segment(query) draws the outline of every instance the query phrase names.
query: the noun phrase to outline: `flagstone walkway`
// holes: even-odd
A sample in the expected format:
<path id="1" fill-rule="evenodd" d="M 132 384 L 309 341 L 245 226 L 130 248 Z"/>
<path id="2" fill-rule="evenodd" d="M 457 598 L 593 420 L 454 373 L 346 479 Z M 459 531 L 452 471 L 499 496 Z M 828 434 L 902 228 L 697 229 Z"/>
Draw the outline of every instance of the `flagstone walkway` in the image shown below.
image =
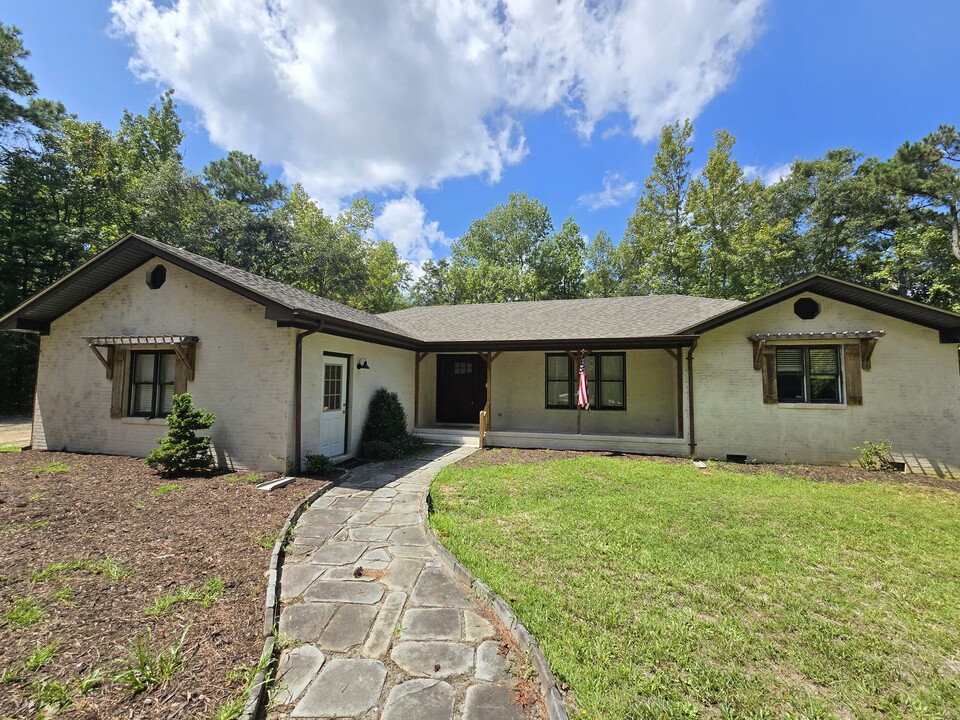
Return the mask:
<path id="1" fill-rule="evenodd" d="M 521 720 L 539 716 L 517 703 L 512 658 L 490 619 L 494 616 L 442 565 L 425 531 L 425 494 L 439 469 L 470 454 L 474 449 L 443 447 L 416 460 L 369 464 L 352 470 L 347 480 L 320 497 L 299 519 L 281 573 L 280 643 L 291 646 L 281 656 L 269 717 L 446 720 Z"/>

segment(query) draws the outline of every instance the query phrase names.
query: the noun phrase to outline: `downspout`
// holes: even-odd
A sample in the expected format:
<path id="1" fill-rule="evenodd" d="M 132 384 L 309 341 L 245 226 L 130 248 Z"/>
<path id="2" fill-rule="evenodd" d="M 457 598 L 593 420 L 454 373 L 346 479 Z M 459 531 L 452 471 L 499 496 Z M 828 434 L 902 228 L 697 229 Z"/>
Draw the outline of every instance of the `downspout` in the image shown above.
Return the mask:
<path id="1" fill-rule="evenodd" d="M 294 390 L 295 396 L 295 429 L 294 468 L 297 475 L 301 472 L 301 437 L 302 415 L 302 343 L 304 338 L 319 331 L 319 327 L 317 330 L 308 330 L 297 334 L 295 341 L 295 386 Z"/>
<path id="2" fill-rule="evenodd" d="M 696 446 L 695 425 L 694 402 L 693 360 L 693 353 L 697 346 L 697 340 L 694 340 L 688 351 L 687 360 L 688 390 L 689 424 L 689 442 L 690 456 L 695 458 Z"/>

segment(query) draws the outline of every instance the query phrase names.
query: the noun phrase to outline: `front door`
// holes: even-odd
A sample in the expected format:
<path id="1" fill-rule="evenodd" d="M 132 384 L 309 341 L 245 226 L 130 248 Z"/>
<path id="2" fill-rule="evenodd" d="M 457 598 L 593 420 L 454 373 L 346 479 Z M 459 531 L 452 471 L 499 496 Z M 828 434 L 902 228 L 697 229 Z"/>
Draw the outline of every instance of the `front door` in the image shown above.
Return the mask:
<path id="1" fill-rule="evenodd" d="M 486 380 L 485 363 L 478 355 L 437 355 L 437 423 L 475 424 L 479 422 L 479 414 L 485 405 L 486 391 L 485 384 Z"/>
<path id="2" fill-rule="evenodd" d="M 330 458 L 344 454 L 345 450 L 347 403 L 347 375 L 348 367 L 346 358 L 328 356 L 324 356 L 323 385 L 323 403 L 320 426 L 320 453 Z"/>

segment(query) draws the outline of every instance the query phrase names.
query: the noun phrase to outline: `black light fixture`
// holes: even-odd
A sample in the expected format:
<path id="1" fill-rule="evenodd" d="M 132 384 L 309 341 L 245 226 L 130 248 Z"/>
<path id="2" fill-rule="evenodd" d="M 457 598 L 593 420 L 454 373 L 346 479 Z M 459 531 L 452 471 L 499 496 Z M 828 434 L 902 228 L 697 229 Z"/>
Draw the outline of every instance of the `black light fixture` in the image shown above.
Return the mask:
<path id="1" fill-rule="evenodd" d="M 364 358 L 360 358 L 357 364 L 357 369 L 359 370 L 370 369 L 366 359 Z"/>

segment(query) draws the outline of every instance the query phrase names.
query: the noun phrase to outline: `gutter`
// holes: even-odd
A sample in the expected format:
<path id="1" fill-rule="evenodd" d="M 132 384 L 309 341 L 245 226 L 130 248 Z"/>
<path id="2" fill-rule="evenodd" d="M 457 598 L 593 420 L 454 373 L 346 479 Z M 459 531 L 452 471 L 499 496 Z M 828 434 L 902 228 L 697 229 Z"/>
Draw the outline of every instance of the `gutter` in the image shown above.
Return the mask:
<path id="1" fill-rule="evenodd" d="M 302 417 L 302 344 L 305 337 L 321 331 L 324 326 L 320 322 L 316 329 L 311 329 L 297 334 L 295 341 L 295 357 L 294 380 L 295 384 L 294 391 L 295 399 L 294 458 L 293 462 L 295 473 L 299 474 L 301 470 L 301 439 Z"/>

